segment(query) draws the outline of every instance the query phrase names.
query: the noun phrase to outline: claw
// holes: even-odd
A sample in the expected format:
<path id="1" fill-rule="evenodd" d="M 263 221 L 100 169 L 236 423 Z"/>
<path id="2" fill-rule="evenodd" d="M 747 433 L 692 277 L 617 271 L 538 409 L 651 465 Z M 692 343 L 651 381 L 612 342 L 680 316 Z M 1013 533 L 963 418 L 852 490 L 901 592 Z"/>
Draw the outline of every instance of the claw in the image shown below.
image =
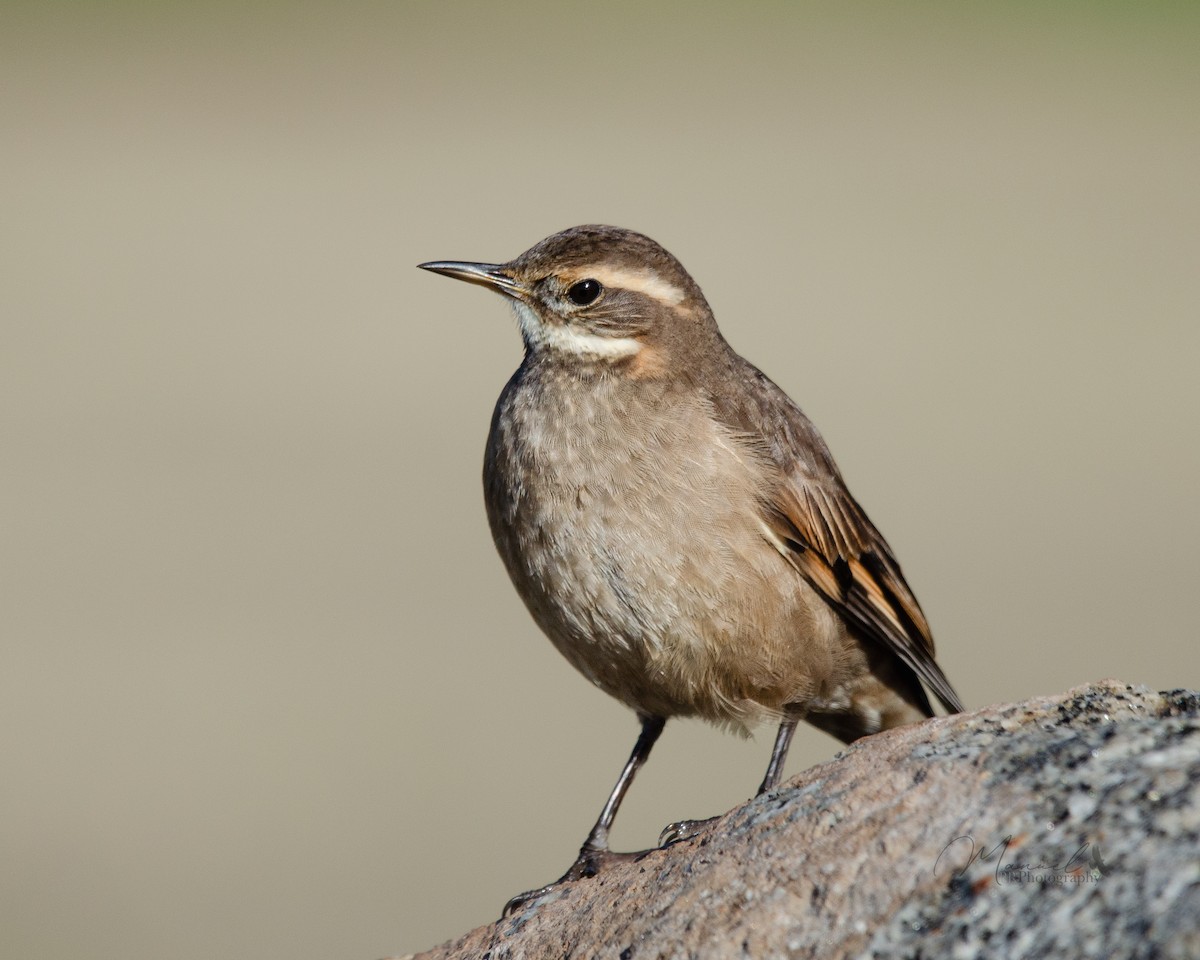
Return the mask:
<path id="1" fill-rule="evenodd" d="M 641 851 L 622 853 L 616 853 L 606 850 L 593 850 L 585 847 L 571 866 L 558 880 L 544 886 L 518 894 L 509 900 L 503 908 L 501 919 L 505 919 L 534 901 L 550 892 L 563 883 L 596 876 L 605 865 L 613 862 L 639 859 L 651 851 Z"/>
<path id="2" fill-rule="evenodd" d="M 709 818 L 694 820 L 684 820 L 669 824 L 664 828 L 659 837 L 659 846 L 664 847 L 677 842 L 694 838 L 708 826 L 719 818 L 714 816 Z"/>

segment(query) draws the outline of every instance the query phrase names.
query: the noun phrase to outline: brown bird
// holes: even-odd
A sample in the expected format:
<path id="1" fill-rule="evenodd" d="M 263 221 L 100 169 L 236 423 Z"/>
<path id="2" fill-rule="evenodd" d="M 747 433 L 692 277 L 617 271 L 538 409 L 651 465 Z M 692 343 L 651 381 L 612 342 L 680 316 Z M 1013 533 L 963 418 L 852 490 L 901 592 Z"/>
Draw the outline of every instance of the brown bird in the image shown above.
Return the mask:
<path id="1" fill-rule="evenodd" d="M 420 267 L 487 287 L 509 298 L 525 341 L 525 358 L 498 398 L 483 464 L 486 506 L 494 541 L 513 582 L 539 627 L 584 677 L 634 710 L 643 725 L 633 751 L 576 861 L 560 881 L 592 875 L 616 855 L 608 850 L 608 833 L 628 786 L 670 717 L 697 716 L 742 733 L 764 719 L 780 726 L 760 794 L 776 786 L 797 721 L 803 719 L 845 742 L 934 715 L 923 685 L 951 712 L 963 710 L 961 702 L 935 660 L 931 630 L 886 541 L 849 492 L 821 435 L 788 395 L 727 344 L 698 285 L 676 259 L 648 236 L 594 224 L 556 233 L 506 264 L 436 261 Z M 684 821 L 663 831 L 667 841 L 688 835 L 695 825 Z M 544 893 L 549 886 L 512 898 L 505 914 Z"/>

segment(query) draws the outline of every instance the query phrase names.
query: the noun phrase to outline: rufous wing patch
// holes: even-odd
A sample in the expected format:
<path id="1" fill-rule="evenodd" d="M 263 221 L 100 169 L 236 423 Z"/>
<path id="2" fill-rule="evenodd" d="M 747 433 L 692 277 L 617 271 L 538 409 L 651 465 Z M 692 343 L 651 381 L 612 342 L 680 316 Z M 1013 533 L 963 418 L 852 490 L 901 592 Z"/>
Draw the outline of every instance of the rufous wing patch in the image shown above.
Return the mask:
<path id="1" fill-rule="evenodd" d="M 764 518 L 771 533 L 786 548 L 785 557 L 848 621 L 893 652 L 912 668 L 949 710 L 962 711 L 962 704 L 934 659 L 931 630 L 885 541 L 849 494 L 802 477 L 792 477 L 777 490 L 772 502 L 767 505 Z"/>

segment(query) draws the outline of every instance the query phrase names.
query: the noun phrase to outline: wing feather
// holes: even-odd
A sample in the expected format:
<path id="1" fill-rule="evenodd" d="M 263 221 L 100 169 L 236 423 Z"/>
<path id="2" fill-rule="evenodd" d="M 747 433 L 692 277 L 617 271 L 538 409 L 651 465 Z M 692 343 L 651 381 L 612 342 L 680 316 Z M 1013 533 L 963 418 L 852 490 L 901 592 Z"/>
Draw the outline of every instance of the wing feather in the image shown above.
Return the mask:
<path id="1" fill-rule="evenodd" d="M 887 542 L 849 492 L 822 438 L 808 419 L 781 389 L 745 360 L 738 376 L 757 378 L 759 390 L 750 391 L 751 403 L 734 407 L 721 397 L 748 396 L 746 391 L 713 391 L 713 410 L 755 450 L 766 451 L 777 469 L 763 502 L 763 521 L 784 546 L 787 559 L 852 626 L 899 657 L 950 712 L 962 712 L 963 704 L 936 661 L 931 629 Z"/>

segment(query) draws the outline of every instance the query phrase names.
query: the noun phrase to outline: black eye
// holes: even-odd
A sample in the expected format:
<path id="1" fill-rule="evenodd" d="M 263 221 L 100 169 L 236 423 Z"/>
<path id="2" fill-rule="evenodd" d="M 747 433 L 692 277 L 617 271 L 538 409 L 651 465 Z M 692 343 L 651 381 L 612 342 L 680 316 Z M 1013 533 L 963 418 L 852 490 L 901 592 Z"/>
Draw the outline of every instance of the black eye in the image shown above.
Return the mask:
<path id="1" fill-rule="evenodd" d="M 571 286 L 566 293 L 568 297 L 575 305 L 585 306 L 594 302 L 599 296 L 602 291 L 601 283 L 593 279 L 584 279 Z"/>

